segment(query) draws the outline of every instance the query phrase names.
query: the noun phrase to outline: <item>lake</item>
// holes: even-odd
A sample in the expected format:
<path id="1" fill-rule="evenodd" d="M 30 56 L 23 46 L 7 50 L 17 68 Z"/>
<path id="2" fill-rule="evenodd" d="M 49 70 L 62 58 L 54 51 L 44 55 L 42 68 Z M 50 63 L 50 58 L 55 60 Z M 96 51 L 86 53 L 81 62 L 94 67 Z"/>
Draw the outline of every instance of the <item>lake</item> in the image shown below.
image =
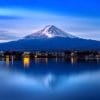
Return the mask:
<path id="1" fill-rule="evenodd" d="M 34 59 L 26 58 L 28 57 L 21 59 L 23 60 L 18 60 L 14 61 L 13 59 L 9 61 L 9 57 L 4 60 L 5 59 L 1 58 L 0 65 L 0 100 L 100 100 L 100 62 L 98 61 L 79 61 L 79 62 L 71 60 L 72 61 L 66 61 L 63 59 L 56 59 L 58 58 L 52 59 L 45 58 L 39 59 L 41 58 Z"/>

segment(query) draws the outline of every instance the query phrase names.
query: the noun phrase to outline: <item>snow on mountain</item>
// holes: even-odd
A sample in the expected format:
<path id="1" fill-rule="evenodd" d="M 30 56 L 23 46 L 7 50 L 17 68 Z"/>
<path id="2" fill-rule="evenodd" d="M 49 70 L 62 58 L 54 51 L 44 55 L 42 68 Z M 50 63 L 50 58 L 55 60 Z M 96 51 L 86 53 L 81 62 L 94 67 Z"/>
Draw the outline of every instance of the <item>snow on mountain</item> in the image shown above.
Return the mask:
<path id="1" fill-rule="evenodd" d="M 25 39 L 29 39 L 40 38 L 48 38 L 61 37 L 73 38 L 77 38 L 76 37 L 70 34 L 65 32 L 58 28 L 53 25 L 48 25 L 46 26 L 42 29 L 41 30 L 31 34 L 25 37 Z"/>

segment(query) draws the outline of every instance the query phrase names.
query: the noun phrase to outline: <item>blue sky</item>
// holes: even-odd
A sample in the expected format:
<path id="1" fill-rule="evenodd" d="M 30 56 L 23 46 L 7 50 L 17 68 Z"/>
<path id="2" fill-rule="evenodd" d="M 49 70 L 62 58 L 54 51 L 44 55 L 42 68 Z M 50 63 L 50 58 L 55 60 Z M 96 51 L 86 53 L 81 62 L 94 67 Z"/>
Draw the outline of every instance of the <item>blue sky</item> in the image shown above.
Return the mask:
<path id="1" fill-rule="evenodd" d="M 63 30 L 72 34 L 80 37 L 98 40 L 100 40 L 100 1 L 98 0 L 0 0 L 0 40 L 10 40 L 18 37 L 22 37 L 35 31 L 39 29 L 40 29 L 46 25 L 51 24 L 55 25 Z"/>

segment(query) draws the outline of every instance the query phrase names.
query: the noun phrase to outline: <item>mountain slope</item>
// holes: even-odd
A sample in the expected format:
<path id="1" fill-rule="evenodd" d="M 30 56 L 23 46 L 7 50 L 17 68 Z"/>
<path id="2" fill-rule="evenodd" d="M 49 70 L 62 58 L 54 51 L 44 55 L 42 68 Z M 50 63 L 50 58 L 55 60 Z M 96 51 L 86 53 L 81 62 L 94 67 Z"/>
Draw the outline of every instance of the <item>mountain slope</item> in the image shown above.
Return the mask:
<path id="1" fill-rule="evenodd" d="M 23 40 L 15 41 L 7 43 L 0 44 L 0 50 L 30 50 L 28 51 L 35 50 L 63 50 L 67 49 L 70 50 L 74 49 L 79 50 L 90 50 L 88 49 L 100 50 L 100 42 L 90 40 L 78 39 L 75 38 L 73 39 L 58 37 L 58 38 L 42 39 L 35 39 L 25 40 L 25 39 Z"/>

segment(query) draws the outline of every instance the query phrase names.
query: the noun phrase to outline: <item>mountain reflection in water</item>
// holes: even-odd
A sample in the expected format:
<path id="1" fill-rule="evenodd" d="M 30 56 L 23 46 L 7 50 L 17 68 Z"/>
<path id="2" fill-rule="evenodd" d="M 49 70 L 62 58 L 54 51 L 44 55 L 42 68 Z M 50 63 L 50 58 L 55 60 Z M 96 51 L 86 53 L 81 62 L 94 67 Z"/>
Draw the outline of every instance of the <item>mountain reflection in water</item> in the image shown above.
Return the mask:
<path id="1" fill-rule="evenodd" d="M 5 60 L 3 57 L 0 62 L 0 100 L 92 100 L 99 100 L 100 98 L 100 63 L 98 62 L 77 62 L 77 60 L 75 58 L 70 61 L 66 61 L 63 59 L 55 59 L 41 58 L 43 59 L 38 58 L 30 59 L 30 57 L 28 56 L 23 57 L 22 60 L 18 61 L 14 60 L 14 56 L 10 58 L 8 55 Z"/>

